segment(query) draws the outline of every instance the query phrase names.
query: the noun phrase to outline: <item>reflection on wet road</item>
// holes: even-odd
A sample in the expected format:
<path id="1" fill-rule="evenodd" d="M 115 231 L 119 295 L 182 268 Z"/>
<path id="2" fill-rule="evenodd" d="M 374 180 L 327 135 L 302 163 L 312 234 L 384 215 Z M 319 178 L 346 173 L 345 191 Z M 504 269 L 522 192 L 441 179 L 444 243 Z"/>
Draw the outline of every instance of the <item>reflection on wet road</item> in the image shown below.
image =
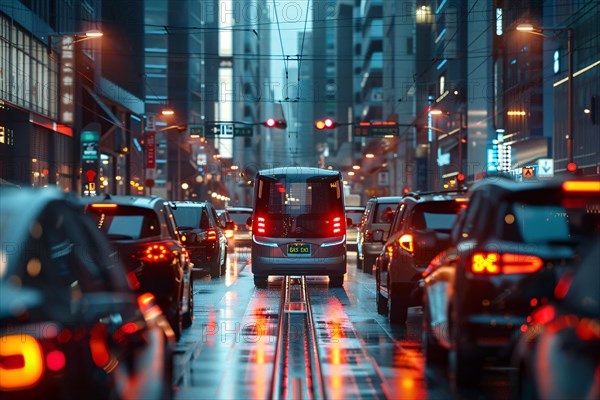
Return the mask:
<path id="1" fill-rule="evenodd" d="M 421 310 L 417 307 L 410 309 L 407 327 L 390 325 L 386 317 L 376 313 L 374 277 L 357 270 L 353 262 L 356 258 L 351 255 L 343 288 L 329 289 L 326 277 L 310 277 L 306 278 L 320 365 L 320 372 L 325 388 L 324 397 L 331 399 L 354 398 L 383 399 L 439 399 L 454 398 L 495 399 L 508 398 L 506 376 L 492 370 L 482 388 L 468 392 L 455 393 L 448 385 L 445 371 L 426 369 L 421 347 Z M 175 399 L 281 398 L 272 386 L 276 352 L 283 277 L 271 277 L 268 289 L 256 289 L 253 284 L 249 249 L 238 249 L 229 256 L 226 275 L 214 280 L 208 276 L 196 281 L 195 316 L 193 326 L 184 333 L 178 345 L 174 368 Z M 300 354 L 293 362 L 309 358 L 308 352 L 309 346 L 303 346 L 305 323 L 292 318 L 289 327 L 290 331 L 287 345 L 292 353 Z M 310 397 L 315 399 L 320 397 L 291 386 L 282 398 Z M 291 367 L 302 370 L 303 366 L 286 365 L 284 374 L 297 374 Z M 292 386 L 301 380 L 290 380 Z"/>

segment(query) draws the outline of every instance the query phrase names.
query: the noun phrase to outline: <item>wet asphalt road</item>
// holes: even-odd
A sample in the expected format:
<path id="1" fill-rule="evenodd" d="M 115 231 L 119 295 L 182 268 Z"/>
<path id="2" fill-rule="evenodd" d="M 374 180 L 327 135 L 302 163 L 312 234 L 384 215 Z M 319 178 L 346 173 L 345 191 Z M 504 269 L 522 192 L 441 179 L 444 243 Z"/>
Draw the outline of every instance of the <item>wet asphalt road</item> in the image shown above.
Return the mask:
<path id="1" fill-rule="evenodd" d="M 375 399 L 510 399 L 508 370 L 500 368 L 487 368 L 480 388 L 456 391 L 449 386 L 444 367 L 426 368 L 421 348 L 421 308 L 410 308 L 408 324 L 404 327 L 389 324 L 387 318 L 376 313 L 374 276 L 356 270 L 356 253 L 349 252 L 348 270 L 343 288 L 328 289 L 326 277 L 311 277 L 307 279 L 317 337 L 326 397 L 330 399 L 354 398 Z M 174 395 L 176 399 L 264 399 L 270 397 L 272 376 L 276 345 L 282 278 L 271 276 L 267 290 L 254 288 L 249 249 L 242 248 L 229 255 L 226 274 L 216 280 L 206 276 L 195 281 L 195 319 L 192 327 L 186 330 L 178 343 L 174 363 Z M 296 328 L 299 332 L 303 327 L 292 325 L 292 339 Z"/>

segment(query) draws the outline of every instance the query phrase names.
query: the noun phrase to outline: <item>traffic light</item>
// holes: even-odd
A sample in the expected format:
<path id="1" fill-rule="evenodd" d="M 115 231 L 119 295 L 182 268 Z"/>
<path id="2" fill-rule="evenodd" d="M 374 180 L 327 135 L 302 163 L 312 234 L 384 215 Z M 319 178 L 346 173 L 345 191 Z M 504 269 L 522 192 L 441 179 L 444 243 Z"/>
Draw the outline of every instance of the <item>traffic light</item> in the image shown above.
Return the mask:
<path id="1" fill-rule="evenodd" d="M 268 118 L 264 123 L 265 126 L 269 128 L 274 128 L 285 129 L 287 126 L 287 122 L 284 120 L 277 120 L 273 118 Z"/>
<path id="2" fill-rule="evenodd" d="M 315 125 L 316 129 L 320 130 L 327 129 L 332 129 L 338 126 L 332 119 L 328 118 L 327 119 L 321 120 L 316 120 Z"/>

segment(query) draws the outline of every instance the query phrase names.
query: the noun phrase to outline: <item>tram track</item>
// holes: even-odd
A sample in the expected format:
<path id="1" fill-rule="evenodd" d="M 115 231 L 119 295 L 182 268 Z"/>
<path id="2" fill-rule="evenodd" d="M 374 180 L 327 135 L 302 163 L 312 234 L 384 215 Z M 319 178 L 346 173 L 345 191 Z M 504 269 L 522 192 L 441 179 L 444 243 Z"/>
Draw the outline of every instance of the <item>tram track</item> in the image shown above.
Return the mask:
<path id="1" fill-rule="evenodd" d="M 305 277 L 292 277 L 286 276 L 282 284 L 276 347 L 270 393 L 270 398 L 275 400 L 284 399 L 325 399 L 326 395 L 313 316 Z"/>

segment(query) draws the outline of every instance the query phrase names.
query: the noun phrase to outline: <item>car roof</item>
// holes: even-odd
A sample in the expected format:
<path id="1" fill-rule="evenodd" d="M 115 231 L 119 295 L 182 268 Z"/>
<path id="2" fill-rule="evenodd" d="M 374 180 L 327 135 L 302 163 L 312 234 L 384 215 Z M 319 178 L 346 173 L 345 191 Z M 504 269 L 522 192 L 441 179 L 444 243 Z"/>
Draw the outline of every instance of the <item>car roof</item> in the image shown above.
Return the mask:
<path id="1" fill-rule="evenodd" d="M 441 191 L 436 192 L 411 192 L 402 197 L 402 201 L 411 200 L 419 203 L 423 202 L 438 201 L 445 201 L 454 200 L 457 196 L 462 196 L 466 193 L 463 191 Z"/>
<path id="2" fill-rule="evenodd" d="M 94 196 L 84 197 L 80 200 L 85 204 L 102 203 L 110 203 L 152 209 L 160 209 L 167 201 L 161 197 L 155 196 L 148 197 L 142 196 L 113 195 L 103 195 L 101 196 Z"/>
<path id="3" fill-rule="evenodd" d="M 190 201 L 173 201 L 175 202 L 170 202 L 170 203 L 174 209 L 178 207 L 200 207 L 213 206 L 212 203 L 208 202 Z"/>
<path id="4" fill-rule="evenodd" d="M 369 202 L 384 203 L 397 203 L 403 198 L 400 196 L 383 196 L 379 197 L 373 197 L 368 200 Z"/>
<path id="5" fill-rule="evenodd" d="M 348 211 L 364 211 L 365 207 L 363 206 L 345 206 L 345 210 Z"/>
<path id="6" fill-rule="evenodd" d="M 307 167 L 292 166 L 288 167 L 281 167 L 259 170 L 256 175 L 269 175 L 292 174 L 312 175 L 325 176 L 336 176 L 341 173 L 337 170 L 332 170 L 313 167 Z"/>
<path id="7" fill-rule="evenodd" d="M 249 207 L 244 207 L 235 206 L 231 207 L 227 207 L 226 210 L 230 212 L 248 212 L 252 213 L 253 211 L 253 209 Z"/>
<path id="8" fill-rule="evenodd" d="M 589 181 L 591 180 L 586 178 L 582 179 L 571 175 L 569 176 L 559 176 L 552 179 L 534 179 L 521 181 L 517 181 L 503 177 L 488 177 L 476 182 L 469 190 L 466 194 L 469 198 L 474 192 L 482 190 L 487 190 L 498 195 L 501 195 L 505 193 L 513 193 L 533 191 L 546 189 L 555 190 L 561 190 L 565 181 Z M 595 178 L 592 182 L 598 182 Z"/>

